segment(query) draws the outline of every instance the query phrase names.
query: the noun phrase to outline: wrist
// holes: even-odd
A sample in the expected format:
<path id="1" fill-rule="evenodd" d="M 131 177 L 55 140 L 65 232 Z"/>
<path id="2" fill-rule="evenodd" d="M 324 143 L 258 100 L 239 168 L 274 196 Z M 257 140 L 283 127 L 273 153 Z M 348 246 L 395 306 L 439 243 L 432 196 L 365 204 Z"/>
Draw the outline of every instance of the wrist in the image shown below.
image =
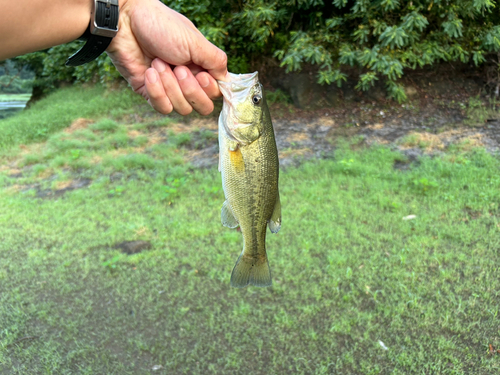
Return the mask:
<path id="1" fill-rule="evenodd" d="M 105 51 L 117 33 L 119 14 L 118 0 L 92 0 L 92 8 L 89 26 L 87 30 L 83 35 L 87 41 L 83 47 L 66 61 L 66 66 L 79 66 L 94 60 Z"/>

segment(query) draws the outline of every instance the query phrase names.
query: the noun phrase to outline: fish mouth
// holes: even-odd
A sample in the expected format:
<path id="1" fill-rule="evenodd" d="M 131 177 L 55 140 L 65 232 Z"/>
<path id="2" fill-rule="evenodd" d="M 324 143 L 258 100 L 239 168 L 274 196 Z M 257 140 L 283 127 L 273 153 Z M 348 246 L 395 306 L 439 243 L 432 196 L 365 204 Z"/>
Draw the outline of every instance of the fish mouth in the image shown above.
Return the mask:
<path id="1" fill-rule="evenodd" d="M 226 133 L 229 138 L 241 144 L 247 144 L 244 140 L 235 138 L 234 130 L 247 127 L 252 125 L 252 122 L 242 120 L 238 114 L 237 107 L 249 97 L 251 89 L 258 83 L 258 72 L 253 73 L 243 74 L 238 74 L 228 73 L 229 81 L 218 81 L 219 88 L 223 96 L 224 103 L 221 115 Z"/>
<path id="2" fill-rule="evenodd" d="M 224 98 L 227 100 L 228 104 L 233 105 L 237 102 L 241 102 L 246 99 L 249 91 L 254 85 L 258 83 L 258 71 L 253 73 L 243 74 L 238 74 L 228 73 L 229 81 L 218 81 L 219 87 Z"/>

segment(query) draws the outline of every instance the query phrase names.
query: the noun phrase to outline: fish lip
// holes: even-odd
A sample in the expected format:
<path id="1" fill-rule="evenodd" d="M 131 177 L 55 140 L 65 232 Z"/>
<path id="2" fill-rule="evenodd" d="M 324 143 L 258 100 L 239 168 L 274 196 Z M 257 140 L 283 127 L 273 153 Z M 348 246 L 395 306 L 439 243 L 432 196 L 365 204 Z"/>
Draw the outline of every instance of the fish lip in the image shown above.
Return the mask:
<path id="1" fill-rule="evenodd" d="M 258 71 L 252 73 L 244 74 L 240 74 L 228 73 L 229 81 L 217 81 L 221 92 L 223 96 L 230 104 L 232 100 L 242 97 L 244 92 L 253 86 L 258 83 Z"/>

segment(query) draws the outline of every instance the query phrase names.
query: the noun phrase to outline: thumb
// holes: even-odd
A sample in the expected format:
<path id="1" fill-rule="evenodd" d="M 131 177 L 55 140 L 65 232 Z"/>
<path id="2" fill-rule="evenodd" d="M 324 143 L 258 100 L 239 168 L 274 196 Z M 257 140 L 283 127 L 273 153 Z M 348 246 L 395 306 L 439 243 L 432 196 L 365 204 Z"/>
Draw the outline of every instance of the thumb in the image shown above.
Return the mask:
<path id="1" fill-rule="evenodd" d="M 201 35 L 199 47 L 191 51 L 192 56 L 191 56 L 193 63 L 207 70 L 209 74 L 217 80 L 227 81 L 227 57 L 226 53 L 208 41 L 205 37 Z"/>

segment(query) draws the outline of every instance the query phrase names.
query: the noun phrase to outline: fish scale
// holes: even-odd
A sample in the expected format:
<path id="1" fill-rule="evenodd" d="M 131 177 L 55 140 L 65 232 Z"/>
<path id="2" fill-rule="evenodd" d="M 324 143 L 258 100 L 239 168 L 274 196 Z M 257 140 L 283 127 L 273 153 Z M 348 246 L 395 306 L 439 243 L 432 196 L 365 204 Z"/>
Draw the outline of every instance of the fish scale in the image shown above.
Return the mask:
<path id="1" fill-rule="evenodd" d="M 229 74 L 230 82 L 218 82 L 224 97 L 224 102 L 219 122 L 219 141 L 220 155 L 219 166 L 222 176 L 223 188 L 226 200 L 223 206 L 221 214 L 222 223 L 226 226 L 232 228 L 240 226 L 243 237 L 243 250 L 231 274 L 231 285 L 235 287 L 243 287 L 249 284 L 260 286 L 271 286 L 271 277 L 265 243 L 267 225 L 275 234 L 281 227 L 281 207 L 278 190 L 279 164 L 277 149 L 270 114 L 257 73 L 240 75 Z"/>

